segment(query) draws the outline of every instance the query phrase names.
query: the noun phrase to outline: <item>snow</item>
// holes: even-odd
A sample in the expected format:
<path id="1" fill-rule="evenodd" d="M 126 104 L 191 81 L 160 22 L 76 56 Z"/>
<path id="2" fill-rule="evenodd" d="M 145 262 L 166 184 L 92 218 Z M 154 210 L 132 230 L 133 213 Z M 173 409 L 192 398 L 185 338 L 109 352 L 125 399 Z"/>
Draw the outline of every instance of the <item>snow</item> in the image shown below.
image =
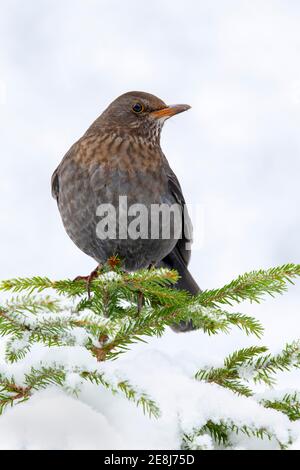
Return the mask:
<path id="1" fill-rule="evenodd" d="M 122 277 L 115 272 L 113 271 L 109 271 L 111 272 L 104 273 L 99 276 L 98 279 L 104 281 L 108 281 L 117 280 L 121 278 Z"/>
<path id="2" fill-rule="evenodd" d="M 193 446 L 191 448 L 196 450 L 200 448 L 204 450 L 212 450 L 213 448 L 213 444 L 212 439 L 209 435 L 205 434 L 204 435 L 196 437 L 193 442 Z"/>
<path id="3" fill-rule="evenodd" d="M 140 343 L 133 346 L 132 350 L 115 360 L 98 364 L 83 347 L 61 347 L 51 348 L 35 345 L 28 356 L 14 365 L 4 366 L 4 361 L 0 361 L 0 370 L 8 372 L 20 380 L 22 376 L 31 366 L 38 367 L 42 359 L 44 365 L 66 364 L 70 367 L 103 371 L 107 379 L 115 383 L 126 379 L 136 389 L 149 395 L 160 406 L 161 416 L 156 419 L 144 415 L 141 409 L 120 394 L 116 395 L 100 386 L 85 382 L 74 372 L 67 375 L 66 390 L 53 387 L 36 393 L 29 401 L 7 409 L 0 419 L 0 448 L 21 449 L 180 449 L 182 432 L 189 433 L 205 424 L 208 420 L 229 422 L 251 426 L 260 426 L 276 433 L 281 442 L 288 443 L 291 432 L 296 443 L 300 433 L 300 427 L 290 423 L 286 416 L 276 411 L 264 408 L 253 398 L 240 397 L 217 385 L 194 380 L 193 376 L 198 369 L 207 365 L 220 365 L 226 352 L 222 344 L 222 335 L 211 337 L 197 331 L 178 336 L 169 329 L 162 338 L 152 338 L 148 344 Z M 261 442 L 242 436 L 234 437 L 234 448 L 279 448 L 275 440 Z M 205 434 L 193 443 L 194 447 L 198 445 L 204 448 L 211 448 L 211 439 Z M 294 387 L 299 381 L 299 374 L 294 376 Z"/>
<path id="4" fill-rule="evenodd" d="M 38 392 L 26 405 L 13 408 L 2 417 L 0 429 L 0 449 L 11 449 L 15 450 L 24 449 L 28 450 L 35 449 L 94 449 L 123 447 L 123 440 L 102 413 L 97 413 L 89 406 L 55 389 L 51 389 L 46 391 Z"/>

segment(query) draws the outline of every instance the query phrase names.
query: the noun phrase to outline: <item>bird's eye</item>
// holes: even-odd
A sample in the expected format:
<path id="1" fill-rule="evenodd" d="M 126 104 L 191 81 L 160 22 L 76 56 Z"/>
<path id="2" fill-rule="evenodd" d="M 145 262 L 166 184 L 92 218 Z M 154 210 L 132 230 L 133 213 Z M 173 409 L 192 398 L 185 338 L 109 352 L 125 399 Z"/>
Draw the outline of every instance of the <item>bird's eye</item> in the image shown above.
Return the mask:
<path id="1" fill-rule="evenodd" d="M 136 103 L 132 106 L 132 110 L 136 113 L 142 113 L 140 112 L 144 111 L 144 106 L 140 103 L 136 102 L 138 103 Z"/>

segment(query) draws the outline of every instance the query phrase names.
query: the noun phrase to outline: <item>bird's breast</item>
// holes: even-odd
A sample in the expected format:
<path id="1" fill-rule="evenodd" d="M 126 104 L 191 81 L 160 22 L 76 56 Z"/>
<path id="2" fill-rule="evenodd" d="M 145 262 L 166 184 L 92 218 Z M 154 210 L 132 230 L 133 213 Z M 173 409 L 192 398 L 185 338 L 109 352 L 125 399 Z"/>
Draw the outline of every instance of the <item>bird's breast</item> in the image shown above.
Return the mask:
<path id="1" fill-rule="evenodd" d="M 160 203 L 167 188 L 167 180 L 164 172 L 160 149 L 139 139 L 129 139 L 116 136 L 109 136 L 101 141 L 96 145 L 90 142 L 85 144 L 83 153 L 85 158 L 79 158 L 79 166 L 84 165 L 84 171 L 87 171 L 91 189 L 95 196 L 99 201 L 104 200 L 112 203 L 116 203 L 119 196 L 127 196 L 129 204 L 142 203 L 146 204 L 153 203 Z"/>

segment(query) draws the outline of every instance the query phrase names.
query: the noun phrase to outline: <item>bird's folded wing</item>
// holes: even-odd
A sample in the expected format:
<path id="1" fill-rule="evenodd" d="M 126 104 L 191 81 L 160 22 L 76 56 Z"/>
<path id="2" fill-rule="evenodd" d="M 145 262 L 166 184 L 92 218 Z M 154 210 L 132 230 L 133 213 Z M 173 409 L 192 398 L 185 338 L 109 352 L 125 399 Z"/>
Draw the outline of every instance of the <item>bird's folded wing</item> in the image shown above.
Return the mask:
<path id="1" fill-rule="evenodd" d="M 53 198 L 57 200 L 58 203 L 59 195 L 59 173 L 61 168 L 64 164 L 67 161 L 72 158 L 72 156 L 76 153 L 76 149 L 78 144 L 76 141 L 76 143 L 72 145 L 72 146 L 67 153 L 66 153 L 61 162 L 54 172 L 51 179 L 51 190 Z"/>
<path id="2" fill-rule="evenodd" d="M 54 172 L 51 179 L 51 189 L 53 198 L 57 200 L 58 202 L 59 192 L 59 187 L 58 170 L 60 168 L 57 168 Z"/>
<path id="3" fill-rule="evenodd" d="M 168 179 L 168 184 L 170 190 L 177 202 L 182 208 L 182 238 L 178 240 L 178 241 L 174 249 L 176 253 L 176 255 L 180 257 L 184 264 L 187 266 L 190 260 L 191 254 L 190 247 L 192 243 L 192 231 L 193 233 L 192 223 L 188 213 L 181 187 L 179 181 L 174 173 L 169 166 L 166 168 L 166 172 Z"/>

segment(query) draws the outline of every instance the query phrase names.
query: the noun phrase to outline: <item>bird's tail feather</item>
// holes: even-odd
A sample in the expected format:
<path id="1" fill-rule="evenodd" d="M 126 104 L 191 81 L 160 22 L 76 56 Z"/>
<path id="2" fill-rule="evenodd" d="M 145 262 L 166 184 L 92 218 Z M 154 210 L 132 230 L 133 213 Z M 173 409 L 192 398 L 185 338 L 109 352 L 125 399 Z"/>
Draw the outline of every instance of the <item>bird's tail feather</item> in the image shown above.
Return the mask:
<path id="1" fill-rule="evenodd" d="M 170 269 L 175 269 L 179 273 L 180 277 L 176 284 L 175 283 L 174 288 L 187 291 L 193 295 L 198 294 L 201 290 L 197 283 L 192 276 L 189 271 L 184 262 L 173 252 L 172 252 L 160 262 L 159 266 L 166 267 Z M 174 324 L 171 328 L 176 332 L 185 332 L 190 331 L 196 329 L 193 324 L 191 320 L 189 321 L 182 321 L 178 324 Z"/>

